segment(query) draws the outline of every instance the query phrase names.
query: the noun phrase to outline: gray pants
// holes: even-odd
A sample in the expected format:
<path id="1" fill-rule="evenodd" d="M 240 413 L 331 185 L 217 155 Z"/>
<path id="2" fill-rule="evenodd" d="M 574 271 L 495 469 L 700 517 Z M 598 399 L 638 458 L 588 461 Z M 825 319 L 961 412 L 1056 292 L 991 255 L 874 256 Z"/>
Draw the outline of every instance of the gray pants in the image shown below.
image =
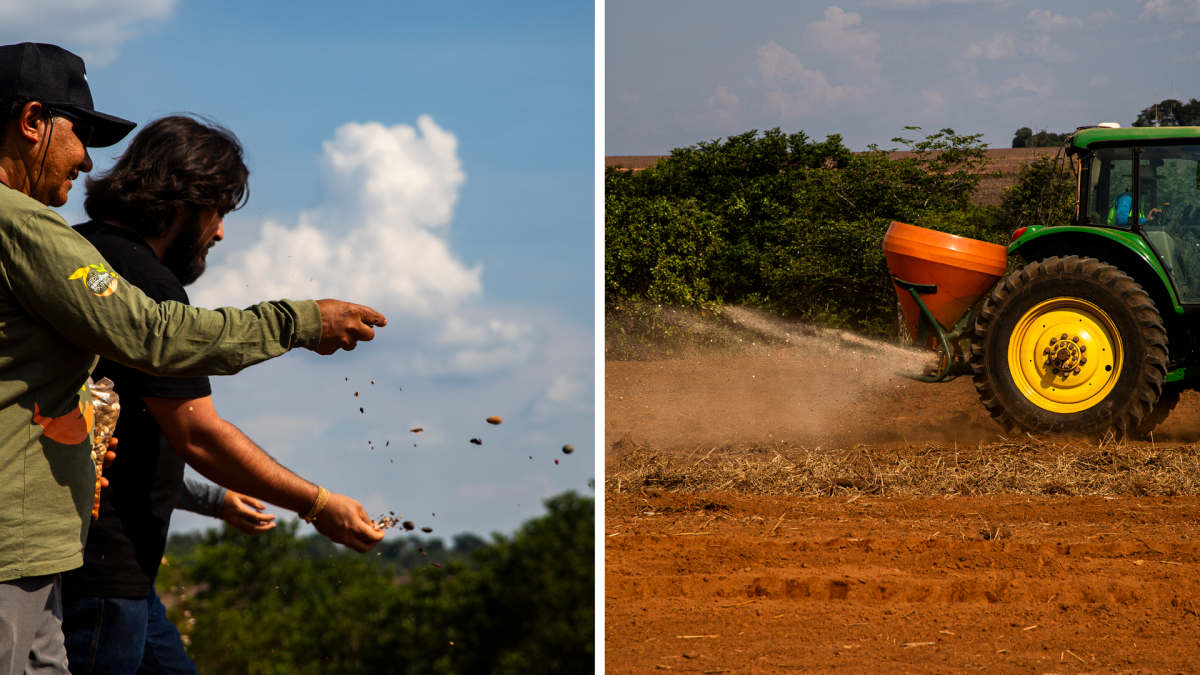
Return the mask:
<path id="1" fill-rule="evenodd" d="M 0 583 L 0 675 L 68 675 L 67 658 L 62 630 L 62 603 L 60 574 L 22 578 Z"/>

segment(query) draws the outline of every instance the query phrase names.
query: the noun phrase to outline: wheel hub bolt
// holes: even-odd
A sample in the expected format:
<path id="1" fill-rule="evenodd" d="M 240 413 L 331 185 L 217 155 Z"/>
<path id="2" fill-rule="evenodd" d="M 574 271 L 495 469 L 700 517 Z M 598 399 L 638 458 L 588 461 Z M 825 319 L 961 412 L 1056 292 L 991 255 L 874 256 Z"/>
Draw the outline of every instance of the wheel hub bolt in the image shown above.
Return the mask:
<path id="1" fill-rule="evenodd" d="M 1071 336 L 1067 333 L 1063 333 L 1060 337 L 1052 337 L 1048 339 L 1051 346 L 1043 348 L 1042 355 L 1047 357 L 1042 365 L 1051 367 L 1055 374 L 1062 374 L 1064 378 L 1072 374 L 1078 375 L 1081 371 L 1080 366 L 1086 364 L 1086 359 L 1082 355 L 1086 350 L 1086 345 L 1082 344 L 1082 339 L 1079 335 Z"/>

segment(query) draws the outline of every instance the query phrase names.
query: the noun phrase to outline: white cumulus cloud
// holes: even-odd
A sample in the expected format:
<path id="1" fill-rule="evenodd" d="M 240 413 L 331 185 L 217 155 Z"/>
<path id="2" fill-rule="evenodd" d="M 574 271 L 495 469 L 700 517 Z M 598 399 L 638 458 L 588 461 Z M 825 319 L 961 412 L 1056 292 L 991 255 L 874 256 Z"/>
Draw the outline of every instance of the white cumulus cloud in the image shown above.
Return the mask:
<path id="1" fill-rule="evenodd" d="M 518 321 L 493 319 L 478 324 L 460 316 L 451 316 L 446 319 L 437 341 L 438 345 L 450 348 L 452 352 L 439 367 L 442 371 L 462 375 L 489 375 L 511 369 L 528 360 L 533 354 L 537 336 L 532 326 Z"/>
<path id="2" fill-rule="evenodd" d="M 810 22 L 807 27 L 810 43 L 822 51 L 839 57 L 862 70 L 874 73 L 880 69 L 880 65 L 876 60 L 876 55 L 880 52 L 879 35 L 876 31 L 865 31 L 853 28 L 862 22 L 861 15 L 853 12 L 847 13 L 835 5 L 826 9 L 823 20 Z"/>
<path id="3" fill-rule="evenodd" d="M 1138 4 L 1144 8 L 1138 18 L 1140 20 L 1182 20 L 1190 22 L 1200 21 L 1200 0 L 1138 0 Z"/>
<path id="4" fill-rule="evenodd" d="M 1063 30 L 1075 30 L 1082 29 L 1083 23 L 1081 19 L 1062 15 L 1055 15 L 1048 10 L 1031 10 L 1027 16 L 1027 18 L 1033 25 L 1034 30 L 1045 32 L 1051 32 Z"/>
<path id="5" fill-rule="evenodd" d="M 921 111 L 922 117 L 935 117 L 941 114 L 945 110 L 947 101 L 945 97 L 942 93 L 928 89 L 922 89 L 913 99 L 914 107 Z"/>
<path id="6" fill-rule="evenodd" d="M 469 268 L 455 256 L 444 236 L 465 177 L 457 155 L 457 138 L 423 115 L 415 128 L 403 124 L 389 127 L 373 122 L 344 124 L 324 146 L 323 173 L 332 198 L 317 209 L 300 213 L 293 227 L 269 220 L 262 225 L 258 243 L 229 255 L 223 264 L 210 267 L 193 294 L 200 306 L 246 306 L 265 298 L 336 297 L 374 306 L 384 311 L 398 311 L 424 316 L 447 316 L 461 300 L 481 293 L 481 265 Z"/>
<path id="7" fill-rule="evenodd" d="M 540 416 L 547 417 L 562 414 L 567 411 L 586 412 L 592 408 L 595 388 L 593 380 L 583 377 L 574 377 L 558 374 L 534 406 L 534 412 Z"/>
<path id="8" fill-rule="evenodd" d="M 756 63 L 760 73 L 768 87 L 776 88 L 800 79 L 805 74 L 805 68 L 796 56 L 772 40 L 758 49 Z"/>
<path id="9" fill-rule="evenodd" d="M 170 18 L 178 0 L 39 0 L 35 1 L 0 0 L 0 44 L 27 42 L 43 42 L 56 44 L 78 54 L 90 65 L 104 65 L 115 60 L 122 44 L 138 36 L 152 25 Z"/>
<path id="10" fill-rule="evenodd" d="M 868 88 L 849 85 L 832 85 L 824 73 L 804 67 L 796 56 L 774 41 L 770 41 L 758 49 L 756 63 L 759 73 L 767 87 L 766 104 L 767 109 L 778 112 L 780 118 L 790 118 L 807 112 L 817 106 L 829 106 L 844 98 L 860 98 Z"/>
<path id="11" fill-rule="evenodd" d="M 1051 72 L 1039 72 L 1032 74 L 1024 73 L 1008 78 L 1005 83 L 996 89 L 999 93 L 1005 95 L 1022 90 L 1041 96 L 1045 96 L 1054 92 L 1056 85 L 1056 80 Z"/>
<path id="12" fill-rule="evenodd" d="M 743 125 L 744 111 L 745 106 L 736 94 L 731 92 L 724 85 L 719 85 L 714 92 L 706 101 L 707 108 L 702 117 L 717 130 L 741 130 Z"/>
<path id="13" fill-rule="evenodd" d="M 1052 62 L 1069 62 L 1074 60 L 1074 54 L 1064 48 L 1053 40 L 1052 36 L 1048 34 L 1040 34 L 1033 37 L 1028 46 L 1023 49 L 1023 53 L 1030 54 Z"/>
<path id="14" fill-rule="evenodd" d="M 1001 32 L 986 40 L 968 45 L 963 54 L 963 58 L 974 59 L 996 60 L 1016 57 L 1017 53 L 1013 37 L 1005 32 Z"/>
<path id="15" fill-rule="evenodd" d="M 927 9 L 934 6 L 943 5 L 998 4 L 1005 2 L 1007 0 L 867 0 L 862 6 L 866 7 L 903 10 L 914 10 Z"/>
<path id="16" fill-rule="evenodd" d="M 447 237 L 465 175 L 457 153 L 458 139 L 428 116 L 421 116 L 415 126 L 352 122 L 339 127 L 324 145 L 320 163 L 328 197 L 314 209 L 300 212 L 291 224 L 269 220 L 261 224 L 258 240 L 212 264 L 190 293 L 194 304 L 207 307 L 246 306 L 268 299 L 336 298 L 376 308 L 411 331 L 411 361 L 393 364 L 397 371 L 434 375 L 489 376 L 509 371 L 532 359 L 543 344 L 542 333 L 523 321 L 496 317 L 488 310 L 465 303 L 482 295 L 482 265 L 467 266 L 453 251 Z"/>

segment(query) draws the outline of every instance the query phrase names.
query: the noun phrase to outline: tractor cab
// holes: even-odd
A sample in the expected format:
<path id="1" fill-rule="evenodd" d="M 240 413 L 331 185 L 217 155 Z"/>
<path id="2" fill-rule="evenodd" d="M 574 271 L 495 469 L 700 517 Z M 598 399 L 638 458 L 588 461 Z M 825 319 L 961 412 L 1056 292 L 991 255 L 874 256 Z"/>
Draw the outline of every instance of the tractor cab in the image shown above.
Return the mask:
<path id="1" fill-rule="evenodd" d="M 1166 272 L 1179 303 L 1185 305 L 1200 303 L 1200 128 L 1194 138 L 1098 140 L 1089 142 L 1088 136 L 1099 135 L 1083 131 L 1076 133 L 1086 145 L 1081 148 L 1073 144 L 1072 149 L 1079 159 L 1079 224 L 1091 226 L 1119 228 L 1141 234 Z M 1114 136 L 1114 130 L 1105 129 L 1100 137 Z M 1165 130 L 1156 127 L 1159 136 Z"/>

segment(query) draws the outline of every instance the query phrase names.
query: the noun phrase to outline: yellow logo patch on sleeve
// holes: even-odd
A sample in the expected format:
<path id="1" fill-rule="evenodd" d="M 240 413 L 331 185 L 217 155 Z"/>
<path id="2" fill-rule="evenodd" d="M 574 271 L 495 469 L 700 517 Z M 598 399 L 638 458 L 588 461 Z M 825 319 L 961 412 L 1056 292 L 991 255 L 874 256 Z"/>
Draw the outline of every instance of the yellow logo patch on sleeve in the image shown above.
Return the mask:
<path id="1" fill-rule="evenodd" d="M 99 297 L 104 297 L 115 293 L 118 287 L 118 275 L 105 269 L 102 265 L 90 265 L 77 269 L 67 280 L 81 279 L 90 292 Z"/>

